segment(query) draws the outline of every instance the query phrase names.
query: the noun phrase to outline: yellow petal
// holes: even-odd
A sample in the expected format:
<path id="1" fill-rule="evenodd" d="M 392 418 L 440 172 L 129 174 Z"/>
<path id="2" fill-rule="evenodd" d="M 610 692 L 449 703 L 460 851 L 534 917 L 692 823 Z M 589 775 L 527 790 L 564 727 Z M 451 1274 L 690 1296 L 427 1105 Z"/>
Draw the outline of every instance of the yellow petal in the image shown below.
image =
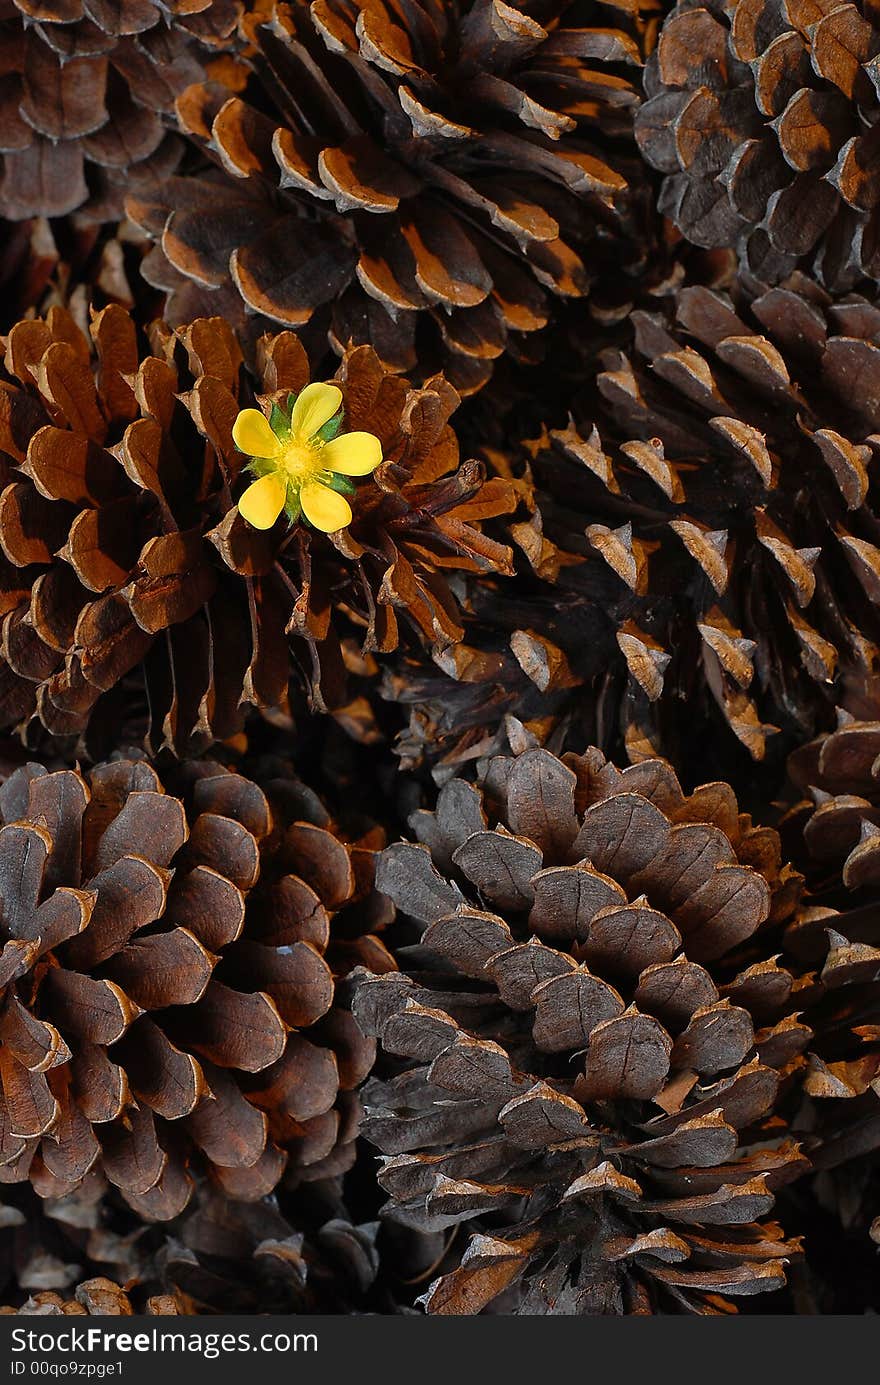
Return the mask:
<path id="1" fill-rule="evenodd" d="M 262 458 L 274 458 L 280 455 L 283 446 L 273 432 L 266 417 L 255 408 L 248 408 L 239 413 L 233 426 L 233 439 L 237 448 L 242 452 L 250 456 Z"/>
<path id="2" fill-rule="evenodd" d="M 308 520 L 317 528 L 324 532 L 331 533 L 343 528 L 351 522 L 352 516 L 351 508 L 345 497 L 318 482 L 310 482 L 301 487 L 300 498 L 303 512 Z"/>
<path id="3" fill-rule="evenodd" d="M 367 432 L 353 432 L 340 436 L 324 445 L 321 452 L 321 463 L 329 470 L 349 476 L 362 476 L 370 473 L 382 462 L 382 448 L 378 438 Z"/>
<path id="4" fill-rule="evenodd" d="M 323 383 L 312 383 L 305 387 L 297 397 L 291 416 L 291 430 L 295 437 L 307 440 L 312 438 L 338 411 L 342 403 L 342 392 L 337 386 Z"/>
<path id="5" fill-rule="evenodd" d="M 261 530 L 270 529 L 277 520 L 285 504 L 287 489 L 285 482 L 276 475 L 270 473 L 251 484 L 241 497 L 238 506 L 240 514 L 254 527 Z"/>

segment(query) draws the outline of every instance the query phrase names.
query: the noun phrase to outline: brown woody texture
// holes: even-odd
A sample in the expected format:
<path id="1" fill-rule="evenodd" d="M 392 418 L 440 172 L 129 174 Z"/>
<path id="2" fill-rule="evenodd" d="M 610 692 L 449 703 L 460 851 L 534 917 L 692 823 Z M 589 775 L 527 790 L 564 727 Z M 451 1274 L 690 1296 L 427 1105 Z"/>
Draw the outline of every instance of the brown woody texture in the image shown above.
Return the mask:
<path id="1" fill-rule="evenodd" d="M 778 960 L 777 932 L 797 907 L 801 878 L 781 861 L 778 835 L 740 814 L 731 788 L 716 782 L 685 796 L 667 762 L 648 761 L 618 773 L 597 750 L 560 760 L 544 749 L 488 761 L 479 787 L 455 778 L 441 790 L 435 811 L 419 811 L 411 821 L 418 843 L 392 845 L 381 858 L 376 881 L 406 915 L 426 926 L 408 973 L 360 980 L 354 1013 L 387 1053 L 410 1060 L 397 1077 L 368 1083 L 364 1132 L 385 1154 L 378 1180 L 391 1196 L 390 1214 L 434 1230 L 463 1223 L 473 1234 L 424 1297 L 428 1312 L 617 1313 L 728 1311 L 729 1297 L 777 1288 L 797 1247 L 766 1219 L 776 1189 L 806 1164 L 779 1118 L 801 1072 L 810 1031 L 796 1018 L 798 983 Z"/>
<path id="2" fill-rule="evenodd" d="M 337 836 L 316 798 L 292 780 L 272 790 L 273 807 L 257 784 L 210 761 L 193 762 L 174 771 L 176 793 L 167 792 L 147 761 L 119 759 L 97 766 L 86 775 L 29 765 L 13 774 L 0 791 L 0 891 L 4 924 L 2 1045 L 0 1049 L 2 1182 L 30 1181 L 42 1198 L 61 1198 L 96 1170 L 146 1219 L 166 1220 L 184 1209 L 200 1171 L 234 1197 L 259 1198 L 275 1187 L 286 1165 L 291 1180 L 327 1176 L 347 1167 L 353 1155 L 359 1103 L 352 1093 L 372 1065 L 372 1047 L 360 1034 L 335 983 L 356 963 L 387 968 L 394 964 L 373 930 L 388 921 L 388 905 L 372 892 L 373 837 L 348 844 Z"/>
<path id="3" fill-rule="evenodd" d="M 739 245 L 747 266 L 772 282 L 783 278 L 799 264 L 812 266 L 829 287 L 846 288 L 863 275 L 879 277 L 877 156 L 880 32 L 871 4 L 842 4 L 837 0 L 735 0 L 731 5 L 684 3 L 670 11 L 645 74 L 646 100 L 638 117 L 637 136 L 645 159 L 666 175 L 658 204 L 689 240 L 704 246 Z"/>
<path id="4" fill-rule="evenodd" d="M 380 0 L 316 0 L 310 4 L 274 4 L 243 20 L 254 72 L 244 94 L 232 97 L 211 82 L 196 84 L 176 103 L 180 123 L 217 166 L 213 174 L 169 180 L 154 193 L 132 195 L 128 212 L 158 243 L 144 268 L 147 279 L 168 293 L 167 314 L 174 323 L 208 312 L 246 313 L 329 338 L 337 350 L 367 341 L 390 369 L 444 368 L 459 392 L 471 393 L 485 384 L 499 355 L 530 350 L 525 339 L 547 325 L 555 299 L 584 296 L 603 271 L 634 273 L 644 258 L 648 215 L 645 180 L 633 155 L 632 124 L 643 52 L 654 29 L 650 11 L 561 0 L 529 0 L 514 7 L 497 0 L 471 0 L 456 7 L 433 0 L 407 5 Z"/>
<path id="5" fill-rule="evenodd" d="M 119 219 L 126 191 L 158 187 L 178 164 L 184 145 L 169 129 L 175 98 L 192 82 L 204 80 L 210 69 L 214 78 L 234 80 L 234 69 L 214 62 L 218 55 L 237 46 L 236 27 L 242 6 L 235 0 L 125 0 L 3 0 L 0 16 L 0 207 L 7 218 L 57 217 L 78 211 L 89 220 Z"/>
<path id="6" fill-rule="evenodd" d="M 36 719 L 55 737 L 99 736 L 137 711 L 139 685 L 145 689 L 151 746 L 178 749 L 226 738 L 240 728 L 244 705 L 273 706 L 287 701 L 289 680 L 307 689 L 314 710 L 341 705 L 347 698 L 345 652 L 359 669 L 362 652 L 391 653 L 402 639 L 443 649 L 462 634 L 448 573 L 510 570 L 511 549 L 483 533 L 483 521 L 514 506 L 513 488 L 475 461 L 462 462 L 449 420 L 459 398 L 442 376 L 417 389 L 385 371 L 368 346 L 348 352 L 338 371 L 348 429 L 372 431 L 382 442 L 385 464 L 357 492 L 353 525 L 331 537 L 281 520 L 270 533 L 255 532 L 238 514 L 235 502 L 248 480 L 231 434 L 239 408 L 297 393 L 310 379 L 307 358 L 297 338 L 288 332 L 262 339 L 258 374 L 246 372 L 237 340 L 223 320 L 200 320 L 177 333 L 156 325 L 145 347 L 125 310 L 114 305 L 92 316 L 88 339 L 64 309 L 16 325 L 8 335 L 0 393 L 0 609 L 0 724 L 10 727 Z"/>
<path id="7" fill-rule="evenodd" d="M 406 764 L 439 761 L 439 773 L 503 747 L 505 717 L 526 722 L 530 734 L 557 747 L 601 735 L 605 745 L 622 744 L 629 759 L 667 753 L 686 774 L 744 772 L 750 756 L 778 775 L 785 751 L 834 724 L 838 704 L 868 717 L 876 703 L 880 583 L 875 463 L 880 413 L 880 313 L 873 298 L 850 294 L 836 300 L 801 275 L 773 289 L 735 278 L 727 291 L 686 285 L 653 310 L 634 310 L 626 349 L 607 348 L 584 376 L 567 421 L 551 419 L 517 450 L 487 449 L 489 466 L 515 488 L 520 507 L 505 528 L 515 554 L 517 578 L 499 583 L 489 575 L 467 587 L 465 640 L 427 661 L 399 660 L 386 676 L 386 695 L 412 709 L 399 748 Z"/>
<path id="8" fill-rule="evenodd" d="M 845 698 L 858 707 L 870 700 L 878 648 L 877 602 L 880 578 L 873 468 L 880 400 L 880 354 L 875 339 L 880 317 L 873 301 L 853 295 L 836 302 L 804 278 L 784 287 L 766 290 L 735 282 L 729 295 L 697 287 L 681 290 L 672 313 L 633 313 L 633 347 L 608 353 L 570 428 L 550 430 L 532 447 L 544 536 L 583 561 L 560 569 L 560 586 L 613 619 L 613 635 L 630 674 L 632 698 L 624 702 L 625 736 L 634 755 L 668 740 L 663 722 L 679 723 L 674 744 L 687 742 L 689 709 L 711 698 L 738 740 L 755 760 L 764 758 L 770 736 L 780 729 L 788 745 L 833 722 L 835 701 Z M 612 600 L 597 582 L 597 566 L 613 578 Z"/>
<path id="9" fill-rule="evenodd" d="M 804 866 L 817 897 L 850 903 L 870 897 L 880 883 L 880 857 L 877 838 L 880 825 L 880 723 L 858 718 L 840 709 L 837 728 L 800 747 L 789 759 L 789 770 L 793 783 L 805 796 L 789 813 L 787 823 L 796 825 L 803 835 Z"/>
<path id="10" fill-rule="evenodd" d="M 860 1180 L 867 1185 L 875 1217 L 880 1210 L 870 1176 L 880 1144 L 880 940 L 876 904 L 880 870 L 880 802 L 877 791 L 877 766 L 880 753 L 880 729 L 875 721 L 860 720 L 841 710 L 837 729 L 799 748 L 788 761 L 792 782 L 805 796 L 788 813 L 783 825 L 787 840 L 799 851 L 812 891 L 812 902 L 792 940 L 805 963 L 817 969 L 817 983 L 808 1012 L 817 1037 L 804 1089 L 814 1102 L 813 1162 L 820 1171 L 848 1166 L 838 1193 L 840 1218 L 845 1221 L 847 1196 L 858 1204 Z M 871 1218 L 859 1207 L 863 1236 Z"/>

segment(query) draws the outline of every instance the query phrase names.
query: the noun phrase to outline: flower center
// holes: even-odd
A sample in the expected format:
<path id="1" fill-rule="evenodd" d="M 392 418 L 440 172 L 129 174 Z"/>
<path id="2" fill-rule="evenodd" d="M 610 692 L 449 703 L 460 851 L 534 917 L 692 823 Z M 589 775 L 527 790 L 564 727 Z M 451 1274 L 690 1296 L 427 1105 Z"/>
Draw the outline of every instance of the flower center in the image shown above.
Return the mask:
<path id="1" fill-rule="evenodd" d="M 319 475 L 323 469 L 321 454 L 323 445 L 320 441 L 316 442 L 297 440 L 286 445 L 278 463 L 279 468 L 285 475 L 288 480 L 300 486 Z"/>

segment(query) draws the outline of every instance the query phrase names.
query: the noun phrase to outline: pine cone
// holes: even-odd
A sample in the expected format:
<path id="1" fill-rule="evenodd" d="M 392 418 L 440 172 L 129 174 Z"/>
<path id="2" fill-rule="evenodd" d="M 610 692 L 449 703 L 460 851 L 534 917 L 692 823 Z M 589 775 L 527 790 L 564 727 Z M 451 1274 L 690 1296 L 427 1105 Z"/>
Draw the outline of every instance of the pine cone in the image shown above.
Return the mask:
<path id="1" fill-rule="evenodd" d="M 635 311 L 629 350 L 607 350 L 586 377 L 567 423 L 554 418 L 515 455 L 486 449 L 488 466 L 515 488 L 521 504 L 506 530 L 518 559 L 515 581 L 483 577 L 462 592 L 464 639 L 434 659 L 400 661 L 386 678 L 385 695 L 413 709 L 400 747 L 407 765 L 432 760 L 440 772 L 503 748 L 510 715 L 555 750 L 584 744 L 587 736 L 632 759 L 667 753 L 690 783 L 708 772 L 727 779 L 742 771 L 745 758 L 728 729 L 756 761 L 767 760 L 763 783 L 774 793 L 786 752 L 833 722 L 838 705 L 869 716 L 880 655 L 880 555 L 872 467 L 880 421 L 880 311 L 873 301 L 852 294 L 836 302 L 809 280 L 796 275 L 787 286 L 766 290 L 736 279 L 729 295 L 694 285 L 675 292 L 664 311 Z"/>
<path id="2" fill-rule="evenodd" d="M 193 1310 L 185 1298 L 177 1294 L 152 1295 L 140 1302 L 140 1295 L 134 1301 L 124 1289 L 110 1279 L 100 1277 L 86 1280 L 77 1285 L 73 1299 L 64 1299 L 60 1294 L 50 1291 L 42 1291 L 32 1296 L 19 1309 L 7 1306 L 0 1307 L 0 1315 L 40 1315 L 44 1316 L 71 1315 L 128 1316 L 139 1314 L 165 1316 L 190 1315 Z"/>
<path id="3" fill-rule="evenodd" d="M 254 1199 L 274 1187 L 288 1161 L 293 1179 L 333 1174 L 351 1163 L 358 1107 L 353 1091 L 372 1065 L 372 1046 L 361 1037 L 334 982 L 358 962 L 383 969 L 394 964 L 372 930 L 387 922 L 387 904 L 371 891 L 374 838 L 348 844 L 337 836 L 317 800 L 289 784 L 287 802 L 273 794 L 274 809 L 256 783 L 205 760 L 175 770 L 173 797 L 145 761 L 113 760 L 82 775 L 74 771 L 47 772 L 35 764 L 15 772 L 0 790 L 0 893 L 8 939 L 0 955 L 5 991 L 0 1052 L 2 1181 L 30 1180 L 42 1197 L 57 1198 L 99 1170 L 141 1216 L 166 1221 L 186 1205 L 195 1173 L 202 1169 L 234 1196 Z"/>
<path id="4" fill-rule="evenodd" d="M 880 412 L 880 309 L 856 295 L 834 303 L 810 281 L 799 279 L 788 287 L 759 291 L 736 282 L 731 297 L 694 286 L 676 295 L 676 316 L 635 312 L 633 348 L 604 355 L 595 398 L 586 390 L 571 426 L 548 431 L 529 448 L 544 542 L 580 559 L 559 566 L 560 601 L 583 609 L 557 624 L 562 651 L 577 674 L 589 677 L 597 657 L 624 654 L 634 693 L 625 734 L 637 755 L 646 747 L 683 747 L 701 729 L 693 709 L 713 698 L 736 736 L 756 761 L 764 757 L 768 734 L 782 728 L 781 750 L 830 724 L 836 700 L 863 698 L 876 670 L 879 640 L 880 554 L 872 470 Z M 564 635 L 592 620 L 600 636 L 585 645 Z"/>
<path id="5" fill-rule="evenodd" d="M 522 0 L 514 8 L 495 0 L 403 7 L 376 0 L 316 0 L 310 5 L 275 4 L 269 19 L 248 15 L 243 25 L 254 51 L 254 76 L 242 100 L 202 83 L 178 100 L 180 122 L 226 172 L 201 179 L 171 179 L 154 195 L 132 197 L 128 213 L 158 241 L 146 276 L 170 294 L 171 321 L 220 310 L 205 304 L 213 291 L 238 293 L 247 311 L 297 329 L 312 321 L 341 350 L 351 343 L 370 343 L 393 371 L 443 368 L 461 394 L 478 390 L 491 375 L 492 361 L 547 324 L 553 297 L 584 296 L 595 276 L 633 272 L 644 256 L 645 232 L 636 202 L 644 191 L 632 142 L 632 115 L 639 99 L 632 80 L 654 28 L 627 5 L 614 5 L 617 28 L 607 29 L 607 7 L 561 0 Z"/>
<path id="6" fill-rule="evenodd" d="M 669 13 L 644 77 L 647 99 L 637 117 L 637 139 L 648 162 L 666 174 L 659 205 L 689 240 L 706 247 L 740 243 L 748 265 L 770 282 L 784 278 L 799 263 L 812 265 L 829 287 L 847 287 L 863 275 L 880 278 L 876 184 L 874 164 L 880 114 L 880 30 L 871 7 L 860 4 L 814 6 L 797 1 L 697 5 L 684 2 Z"/>
<path id="7" fill-rule="evenodd" d="M 806 911 L 789 940 L 806 966 L 816 969 L 816 985 L 805 998 L 807 1017 L 816 1034 L 804 1090 L 813 1099 L 811 1159 L 819 1170 L 831 1170 L 859 1159 L 871 1173 L 880 1144 L 880 934 L 876 905 L 880 871 L 880 798 L 875 775 L 880 729 L 876 722 L 859 720 L 842 713 L 837 730 L 799 749 L 788 761 L 792 780 L 807 796 L 788 813 L 783 825 L 792 849 L 798 849 L 812 890 L 812 908 Z M 871 1217 L 865 1211 L 861 1233 L 867 1237 Z"/>
<path id="8" fill-rule="evenodd" d="M 183 145 L 166 129 L 177 97 L 190 83 L 201 81 L 211 72 L 212 58 L 233 47 L 241 0 L 139 0 L 134 6 L 103 5 L 84 0 L 4 0 L 0 21 L 4 99 L 0 165 L 0 214 L 14 220 L 38 216 L 58 217 L 77 211 L 92 220 L 119 219 L 124 194 L 136 187 L 145 190 L 160 186 L 178 164 Z M 219 78 L 224 70 L 215 68 L 212 75 Z"/>
<path id="9" fill-rule="evenodd" d="M 242 371 L 240 346 L 224 322 L 202 320 L 176 334 L 156 328 L 152 351 L 141 351 L 132 320 L 113 305 L 93 318 L 89 343 L 64 311 L 17 325 L 9 335 L 5 359 L 8 381 L 0 398 L 0 446 L 7 459 L 1 500 L 0 585 L 5 613 L 0 658 L 0 725 L 11 727 L 36 715 L 53 736 L 100 735 L 137 710 L 136 690 L 118 707 L 121 679 L 144 680 L 154 744 L 182 748 L 232 736 L 241 725 L 243 703 L 272 706 L 286 701 L 291 670 L 300 666 L 314 706 L 321 710 L 345 703 L 343 646 L 390 653 L 402 638 L 442 648 L 461 636 L 456 603 L 445 573 L 510 570 L 511 550 L 482 533 L 483 521 L 513 508 L 516 493 L 474 461 L 461 464 L 449 419 L 459 398 L 441 377 L 418 390 L 384 371 L 369 347 L 348 353 L 337 375 L 345 427 L 377 436 L 385 463 L 357 488 L 351 525 L 328 537 L 302 521 L 260 534 L 237 513 L 235 497 L 245 491 L 245 458 L 234 445 L 233 430 L 240 407 L 259 396 L 279 409 L 308 382 L 308 364 L 299 341 L 288 332 L 263 340 L 259 376 Z"/>
<path id="10" fill-rule="evenodd" d="M 596 750 L 561 761 L 543 749 L 489 761 L 479 789 L 457 779 L 442 788 L 435 812 L 420 812 L 410 821 L 421 845 L 397 843 L 380 858 L 376 882 L 410 917 L 425 925 L 413 974 L 361 978 L 354 1011 L 365 1032 L 379 1036 L 386 1052 L 412 1061 L 398 1077 L 366 1086 L 364 1133 L 387 1155 L 379 1177 L 395 1215 L 431 1230 L 481 1218 L 459 1264 L 432 1285 L 425 1299 L 429 1313 L 475 1313 L 505 1296 L 503 1311 L 575 1313 L 727 1310 L 727 1296 L 777 1288 L 796 1245 L 765 1220 L 775 1188 L 801 1171 L 805 1162 L 786 1133 L 786 1089 L 796 1088 L 810 1031 L 796 1020 L 796 981 L 778 962 L 778 932 L 797 906 L 801 878 L 780 863 L 779 837 L 740 814 L 730 786 L 716 783 L 685 796 L 667 762 L 647 762 L 618 773 Z"/>

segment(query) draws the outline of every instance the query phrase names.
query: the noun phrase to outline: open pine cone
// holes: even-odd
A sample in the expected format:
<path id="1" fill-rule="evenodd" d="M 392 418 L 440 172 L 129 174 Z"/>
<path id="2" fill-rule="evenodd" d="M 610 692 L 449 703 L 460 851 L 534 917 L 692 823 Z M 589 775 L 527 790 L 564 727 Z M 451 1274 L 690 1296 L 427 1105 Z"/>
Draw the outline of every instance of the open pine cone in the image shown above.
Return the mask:
<path id="1" fill-rule="evenodd" d="M 694 286 L 676 294 L 675 313 L 633 313 L 633 349 L 604 353 L 594 392 L 586 391 L 570 427 L 549 431 L 529 446 L 544 539 L 581 560 L 559 569 L 560 601 L 584 605 L 567 623 L 570 630 L 591 619 L 604 626 L 604 649 L 623 653 L 637 698 L 627 735 L 634 747 L 686 745 L 694 732 L 693 708 L 714 699 L 737 738 L 756 760 L 764 757 L 768 734 L 781 728 L 786 748 L 832 723 L 835 699 L 864 697 L 878 663 L 880 558 L 874 464 L 880 418 L 880 309 L 855 294 L 835 303 L 811 282 L 799 277 L 788 286 L 762 291 L 735 282 L 730 296 Z M 566 622 L 558 622 L 562 650 L 578 673 L 595 654 L 595 646 L 565 640 Z"/>
<path id="2" fill-rule="evenodd" d="M 158 188 L 176 166 L 182 151 L 182 143 L 167 131 L 175 100 L 188 84 L 223 75 L 211 60 L 235 46 L 241 0 L 138 0 L 128 5 L 95 3 L 89 0 L 4 0 L 0 6 L 0 72 L 3 84 L 3 117 L 0 133 L 0 214 L 9 218 L 55 217 L 78 211 L 92 220 L 118 219 L 126 191 Z"/>
<path id="3" fill-rule="evenodd" d="M 880 308 L 856 294 L 837 300 L 799 274 L 786 286 L 765 290 L 735 279 L 728 294 L 693 285 L 674 292 L 665 311 L 635 311 L 629 350 L 605 350 L 584 383 L 567 424 L 553 419 L 515 455 L 486 450 L 489 467 L 515 487 L 523 503 L 506 529 L 518 562 L 514 581 L 483 577 L 463 590 L 464 640 L 433 659 L 400 661 L 386 675 L 385 695 L 412 710 L 400 748 L 406 763 L 439 762 L 440 772 L 503 747 L 506 716 L 525 722 L 540 742 L 560 750 L 598 737 L 607 750 L 623 745 L 630 759 L 667 753 L 690 783 L 706 771 L 728 779 L 752 759 L 768 759 L 766 782 L 774 786 L 785 752 L 833 723 L 838 703 L 869 716 L 880 655 L 880 552 L 874 460 L 880 434 Z"/>
<path id="4" fill-rule="evenodd" d="M 797 0 L 696 4 L 686 0 L 669 13 L 645 74 L 646 101 L 637 117 L 637 137 L 647 161 L 667 175 L 659 204 L 688 239 L 701 246 L 742 245 L 749 266 L 770 282 L 784 277 L 800 262 L 813 265 L 828 286 L 843 287 L 864 275 L 880 278 L 880 192 L 875 165 L 880 123 L 880 28 L 871 5 L 830 3 L 816 5 Z"/>
<path id="5" fill-rule="evenodd" d="M 740 814 L 730 786 L 716 782 L 685 796 L 667 762 L 645 762 L 619 773 L 596 750 L 561 761 L 544 749 L 489 761 L 479 788 L 455 779 L 441 789 L 435 812 L 417 812 L 411 823 L 421 845 L 395 844 L 380 859 L 376 880 L 406 915 L 425 925 L 411 973 L 359 980 L 354 1011 L 365 1032 L 378 1036 L 386 1053 L 411 1060 L 399 1076 L 366 1085 L 364 1133 L 387 1155 L 378 1179 L 391 1195 L 390 1213 L 427 1229 L 466 1223 L 476 1231 L 456 1266 L 430 1286 L 428 1312 L 473 1314 L 492 1304 L 517 1313 L 715 1312 L 729 1308 L 725 1297 L 776 1288 L 796 1247 L 765 1219 L 776 1189 L 806 1164 L 786 1132 L 786 1091 L 800 1079 L 809 1032 L 796 1018 L 797 982 L 778 962 L 778 931 L 797 906 L 801 879 L 781 862 L 778 836 Z"/>
<path id="6" fill-rule="evenodd" d="M 205 760 L 176 768 L 173 796 L 145 760 L 112 760 L 88 772 L 48 772 L 33 764 L 15 772 L 0 790 L 0 881 L 4 942 L 0 958 L 4 995 L 0 1047 L 2 1182 L 31 1181 L 42 1197 L 58 1198 L 97 1169 L 145 1217 L 164 1221 L 180 1212 L 201 1169 L 235 1197 L 258 1198 L 274 1187 L 288 1162 L 292 1179 L 320 1177 L 348 1167 L 359 1109 L 353 1091 L 372 1065 L 372 1047 L 360 1034 L 335 983 L 356 964 L 394 965 L 373 930 L 387 922 L 388 906 L 372 890 L 373 837 L 349 844 L 339 838 L 314 795 L 290 785 L 270 803 L 256 783 Z"/>
<path id="7" fill-rule="evenodd" d="M 645 233 L 638 214 L 646 199 L 632 142 L 632 115 L 639 98 L 633 82 L 650 29 L 632 7 L 567 0 L 472 0 L 453 6 L 429 0 L 407 7 L 375 0 L 313 0 L 245 18 L 243 27 L 253 48 L 253 76 L 244 97 L 227 98 L 210 83 L 193 88 L 178 101 L 179 120 L 226 173 L 170 180 L 153 194 L 134 193 L 129 214 L 158 241 L 146 277 L 171 293 L 168 310 L 172 322 L 225 309 L 210 306 L 211 291 L 236 292 L 247 311 L 297 329 L 313 319 L 339 348 L 367 341 L 394 370 L 442 366 L 460 393 L 472 393 L 488 380 L 494 360 L 547 323 L 553 296 L 583 296 L 603 268 L 618 275 L 636 267 L 644 253 Z"/>
<path id="8" fill-rule="evenodd" d="M 369 347 L 348 352 L 338 372 L 346 428 L 377 435 L 385 462 L 357 488 L 352 524 L 332 536 L 283 519 L 265 534 L 250 527 L 235 508 L 247 478 L 231 433 L 240 408 L 260 398 L 285 401 L 308 383 L 308 362 L 297 338 L 286 332 L 262 341 L 259 376 L 245 372 L 238 343 L 225 322 L 202 320 L 176 334 L 156 327 L 151 350 L 141 348 L 132 319 L 113 305 L 93 317 L 90 343 L 63 309 L 16 325 L 8 336 L 0 406 L 0 585 L 4 615 L 0 648 L 0 726 L 26 723 L 36 715 L 51 734 L 62 737 L 113 727 L 116 714 L 134 715 L 136 698 L 116 707 L 121 681 L 134 672 L 145 682 L 153 744 L 178 749 L 230 736 L 241 724 L 242 704 L 273 706 L 285 701 L 296 669 L 318 710 L 343 704 L 347 693 L 342 643 L 388 654 L 404 639 L 441 648 L 459 638 L 462 630 L 447 572 L 510 570 L 511 550 L 482 533 L 484 520 L 514 508 L 515 490 L 476 462 L 461 463 L 449 419 L 459 398 L 441 376 L 417 390 L 384 370 Z"/>

